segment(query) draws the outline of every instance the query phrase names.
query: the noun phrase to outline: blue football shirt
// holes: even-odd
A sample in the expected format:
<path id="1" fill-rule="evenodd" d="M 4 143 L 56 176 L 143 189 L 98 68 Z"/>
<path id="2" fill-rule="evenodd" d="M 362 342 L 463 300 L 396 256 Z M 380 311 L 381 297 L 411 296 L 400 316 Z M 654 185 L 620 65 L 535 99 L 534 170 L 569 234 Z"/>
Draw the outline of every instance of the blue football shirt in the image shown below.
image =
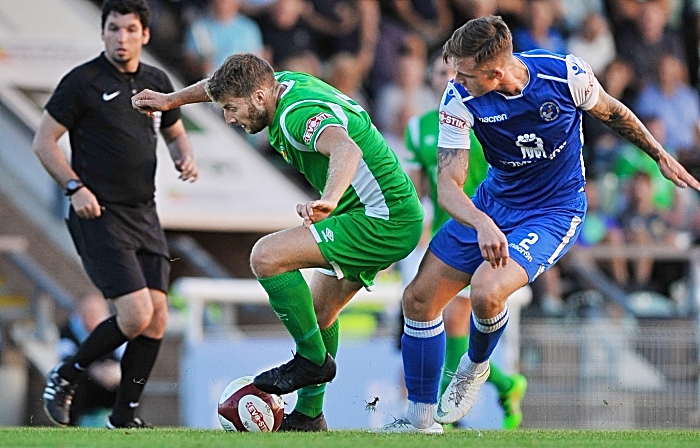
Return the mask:
<path id="1" fill-rule="evenodd" d="M 541 50 L 514 54 L 528 68 L 529 80 L 520 95 L 509 96 L 493 91 L 478 97 L 472 97 L 463 85 L 450 81 L 444 93 L 440 108 L 439 147 L 469 149 L 469 131 L 472 127 L 483 148 L 485 157 L 491 166 L 482 186 L 497 201 L 512 208 L 527 209 L 562 204 L 576 199 L 585 186 L 585 171 L 582 154 L 583 139 L 582 128 L 582 111 L 592 108 L 598 100 L 600 86 L 589 65 L 575 55 L 560 55 Z"/>

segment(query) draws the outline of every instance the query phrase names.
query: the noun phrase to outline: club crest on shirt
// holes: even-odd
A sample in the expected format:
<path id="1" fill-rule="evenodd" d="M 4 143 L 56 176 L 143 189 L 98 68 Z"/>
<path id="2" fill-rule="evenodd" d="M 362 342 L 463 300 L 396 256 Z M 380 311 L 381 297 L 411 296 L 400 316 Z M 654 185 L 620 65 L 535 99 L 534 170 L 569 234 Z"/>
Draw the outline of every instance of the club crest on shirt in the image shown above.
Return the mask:
<path id="1" fill-rule="evenodd" d="M 322 112 L 309 119 L 306 123 L 305 132 L 303 136 L 304 143 L 310 143 L 313 134 L 320 125 L 322 121 L 328 118 L 332 117 L 332 115 L 326 112 Z"/>
<path id="2" fill-rule="evenodd" d="M 560 109 L 558 105 L 551 101 L 546 101 L 540 106 L 539 113 L 542 119 L 547 122 L 550 122 L 554 120 L 558 117 L 560 113 Z"/>

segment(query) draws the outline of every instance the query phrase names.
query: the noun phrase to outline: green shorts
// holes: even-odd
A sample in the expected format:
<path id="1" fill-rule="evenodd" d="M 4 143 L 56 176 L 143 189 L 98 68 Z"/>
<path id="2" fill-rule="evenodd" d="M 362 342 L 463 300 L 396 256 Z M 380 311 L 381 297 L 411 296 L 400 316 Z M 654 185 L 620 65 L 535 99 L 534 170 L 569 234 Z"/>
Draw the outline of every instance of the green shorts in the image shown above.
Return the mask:
<path id="1" fill-rule="evenodd" d="M 332 265 L 336 276 L 360 283 L 368 288 L 373 285 L 373 281 L 378 272 L 407 256 L 417 245 L 422 234 L 423 221 L 396 221 L 367 217 L 362 209 L 330 217 L 309 227 L 324 257 Z"/>

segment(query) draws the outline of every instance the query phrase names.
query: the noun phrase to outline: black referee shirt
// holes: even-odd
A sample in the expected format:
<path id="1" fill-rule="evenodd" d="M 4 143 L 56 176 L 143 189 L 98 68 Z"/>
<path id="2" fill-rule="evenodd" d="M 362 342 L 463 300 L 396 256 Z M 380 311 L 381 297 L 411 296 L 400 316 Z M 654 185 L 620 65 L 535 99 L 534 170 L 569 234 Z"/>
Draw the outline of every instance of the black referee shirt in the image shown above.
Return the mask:
<path id="1" fill-rule="evenodd" d="M 150 202 L 154 197 L 155 181 L 157 133 L 160 127 L 166 128 L 173 125 L 180 117 L 179 108 L 150 117 L 140 113 L 131 107 L 131 96 L 146 88 L 160 92 L 173 92 L 173 86 L 166 74 L 160 69 L 141 63 L 136 73 L 121 73 L 107 60 L 103 53 L 96 58 L 71 70 L 60 82 L 46 106 L 47 113 L 68 129 L 72 155 L 71 160 L 72 167 L 87 187 L 95 194 L 99 201 L 134 206 Z"/>

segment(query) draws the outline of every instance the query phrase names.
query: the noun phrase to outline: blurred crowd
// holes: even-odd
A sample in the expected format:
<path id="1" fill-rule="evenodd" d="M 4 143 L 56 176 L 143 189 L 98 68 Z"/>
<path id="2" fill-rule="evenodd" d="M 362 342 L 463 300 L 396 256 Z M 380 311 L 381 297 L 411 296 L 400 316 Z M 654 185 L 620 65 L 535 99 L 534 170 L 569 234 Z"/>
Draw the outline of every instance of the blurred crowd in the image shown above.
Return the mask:
<path id="1" fill-rule="evenodd" d="M 700 102 L 698 98 L 698 55 L 700 19 L 700 0 L 149 0 L 153 11 L 151 48 L 186 84 L 209 76 L 228 55 L 240 51 L 254 52 L 270 61 L 276 70 L 304 71 L 325 80 L 360 103 L 400 157 L 404 155 L 404 133 L 409 118 L 436 108 L 442 92 L 430 88 L 428 63 L 453 31 L 469 19 L 491 14 L 501 15 L 513 31 L 515 52 L 541 48 L 557 53 L 573 53 L 587 61 L 608 93 L 631 108 L 659 141 L 697 177 L 700 173 Z M 700 239 L 700 216 L 697 193 L 677 189 L 659 174 L 654 162 L 597 121 L 584 116 L 585 155 L 591 207 L 578 245 L 613 244 L 659 244 L 684 249 Z M 655 260 L 619 260 L 607 261 L 600 266 L 623 291 L 652 290 L 669 297 L 674 275 L 659 276 Z M 542 308 L 553 314 L 562 313 L 562 267 L 541 280 Z M 263 138 L 253 141 L 263 153 L 274 153 Z"/>

